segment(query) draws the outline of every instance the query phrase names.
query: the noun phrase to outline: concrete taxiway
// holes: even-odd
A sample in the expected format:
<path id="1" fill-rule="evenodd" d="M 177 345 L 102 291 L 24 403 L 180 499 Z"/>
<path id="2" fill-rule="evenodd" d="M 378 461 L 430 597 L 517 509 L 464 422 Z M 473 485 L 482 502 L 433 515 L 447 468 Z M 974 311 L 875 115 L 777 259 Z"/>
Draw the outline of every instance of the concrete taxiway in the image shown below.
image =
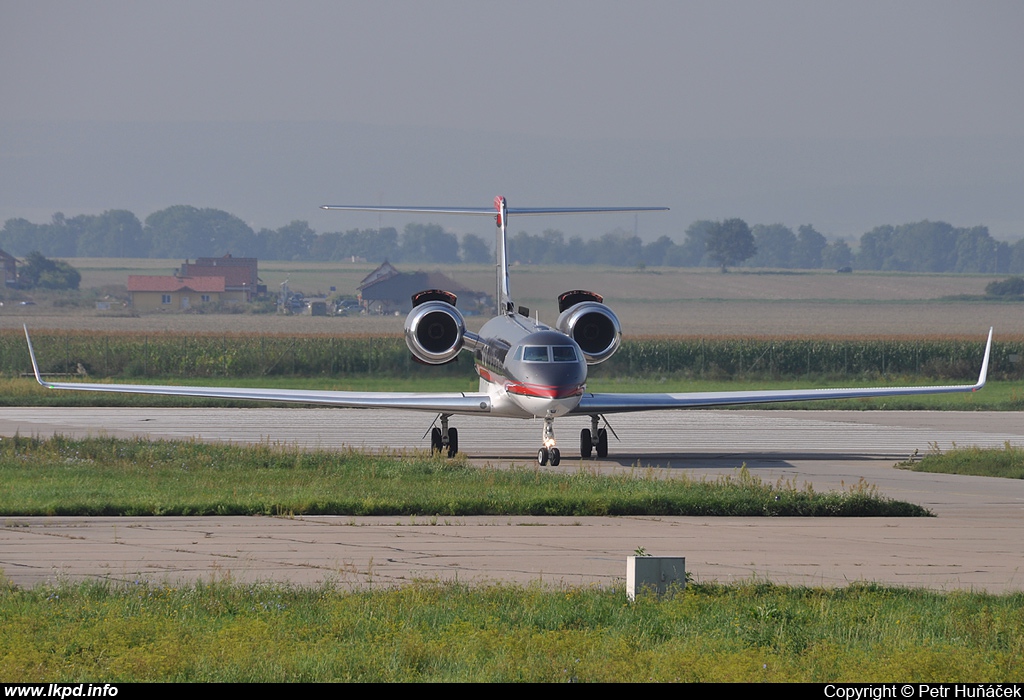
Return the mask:
<path id="1" fill-rule="evenodd" d="M 564 457 L 560 469 L 590 468 L 608 472 L 654 467 L 659 475 L 718 476 L 732 474 L 741 464 L 765 479 L 809 482 L 818 490 L 850 486 L 863 478 L 888 496 L 925 505 L 936 518 L 605 518 L 455 517 L 149 518 L 6 518 L 0 531 L 0 568 L 17 585 L 95 577 L 119 581 L 270 580 L 302 584 L 330 581 L 344 586 L 395 585 L 417 579 L 611 584 L 624 578 L 625 557 L 641 546 L 652 554 L 686 555 L 688 568 L 698 580 L 736 581 L 758 577 L 781 583 L 833 586 L 861 580 L 942 589 L 1024 590 L 1024 481 L 922 474 L 891 468 L 909 455 L 959 445 L 1024 445 L 1024 423 L 1016 413 L 809 411 L 805 410 L 660 412 L 617 417 L 611 422 L 622 442 L 612 441 L 610 459 L 585 461 Z M 86 409 L 0 408 L 0 435 L 107 435 L 275 442 L 312 448 L 404 451 L 424 448 L 423 434 L 432 418 L 416 413 L 320 409 Z M 540 440 L 541 422 L 456 418 L 461 448 L 480 464 L 528 463 Z M 556 422 L 564 456 L 572 453 L 584 418 Z"/>

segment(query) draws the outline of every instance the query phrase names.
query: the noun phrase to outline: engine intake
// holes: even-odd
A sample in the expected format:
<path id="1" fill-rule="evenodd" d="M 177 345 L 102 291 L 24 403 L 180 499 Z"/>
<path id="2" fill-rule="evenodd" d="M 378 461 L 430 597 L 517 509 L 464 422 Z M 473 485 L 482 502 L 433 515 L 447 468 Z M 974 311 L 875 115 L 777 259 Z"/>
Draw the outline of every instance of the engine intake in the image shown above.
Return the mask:
<path id="1" fill-rule="evenodd" d="M 456 307 L 444 301 L 436 300 L 423 301 L 410 312 L 405 321 L 405 337 L 407 345 L 416 359 L 427 364 L 443 364 L 455 359 L 464 346 L 466 338 L 466 327 L 464 318 Z"/>
<path id="2" fill-rule="evenodd" d="M 572 292 L 576 295 L 588 294 L 591 300 L 581 301 L 563 310 L 556 323 L 556 328 L 572 337 L 580 347 L 588 364 L 598 364 L 610 358 L 621 345 L 621 326 L 617 317 L 609 307 L 592 299 L 600 296 L 587 292 Z"/>

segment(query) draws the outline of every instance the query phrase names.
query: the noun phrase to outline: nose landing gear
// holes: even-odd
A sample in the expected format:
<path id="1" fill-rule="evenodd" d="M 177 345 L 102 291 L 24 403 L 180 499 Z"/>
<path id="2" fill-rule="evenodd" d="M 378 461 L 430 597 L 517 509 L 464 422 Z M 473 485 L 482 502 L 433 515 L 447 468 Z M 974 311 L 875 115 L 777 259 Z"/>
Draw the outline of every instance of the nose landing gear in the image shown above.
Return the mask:
<path id="1" fill-rule="evenodd" d="M 544 418 L 543 439 L 544 446 L 539 449 L 537 455 L 537 461 L 539 466 L 545 466 L 549 464 L 557 467 L 560 463 L 560 451 L 555 445 L 553 429 L 554 416 L 548 416 Z"/>

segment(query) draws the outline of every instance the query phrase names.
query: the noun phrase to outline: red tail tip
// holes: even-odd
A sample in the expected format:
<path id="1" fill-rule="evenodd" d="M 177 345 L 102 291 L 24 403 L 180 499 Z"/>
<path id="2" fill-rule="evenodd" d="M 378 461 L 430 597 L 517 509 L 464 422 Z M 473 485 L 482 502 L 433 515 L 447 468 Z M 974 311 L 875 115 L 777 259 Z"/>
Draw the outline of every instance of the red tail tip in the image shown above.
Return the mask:
<path id="1" fill-rule="evenodd" d="M 505 198 L 499 195 L 495 197 L 494 202 L 494 206 L 497 212 L 497 223 L 500 227 L 503 223 L 502 218 L 502 213 L 505 202 Z"/>

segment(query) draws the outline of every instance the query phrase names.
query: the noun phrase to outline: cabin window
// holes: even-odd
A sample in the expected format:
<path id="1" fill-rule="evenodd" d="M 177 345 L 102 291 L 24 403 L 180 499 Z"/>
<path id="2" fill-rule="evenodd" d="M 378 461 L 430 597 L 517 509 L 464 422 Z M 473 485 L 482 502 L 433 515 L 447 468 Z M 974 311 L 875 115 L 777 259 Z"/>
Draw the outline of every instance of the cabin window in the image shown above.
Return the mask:
<path id="1" fill-rule="evenodd" d="M 550 362 L 548 346 L 524 346 L 523 351 L 523 361 L 528 362 Z"/>
<path id="2" fill-rule="evenodd" d="M 211 296 L 207 294 L 203 294 L 202 296 L 201 294 L 201 300 L 204 304 L 211 301 Z"/>
<path id="3" fill-rule="evenodd" d="M 552 350 L 554 362 L 577 362 L 578 360 L 574 346 L 553 346 Z"/>
<path id="4" fill-rule="evenodd" d="M 171 295 L 169 294 L 163 294 L 161 298 L 161 303 L 164 304 L 170 304 L 171 302 Z"/>

